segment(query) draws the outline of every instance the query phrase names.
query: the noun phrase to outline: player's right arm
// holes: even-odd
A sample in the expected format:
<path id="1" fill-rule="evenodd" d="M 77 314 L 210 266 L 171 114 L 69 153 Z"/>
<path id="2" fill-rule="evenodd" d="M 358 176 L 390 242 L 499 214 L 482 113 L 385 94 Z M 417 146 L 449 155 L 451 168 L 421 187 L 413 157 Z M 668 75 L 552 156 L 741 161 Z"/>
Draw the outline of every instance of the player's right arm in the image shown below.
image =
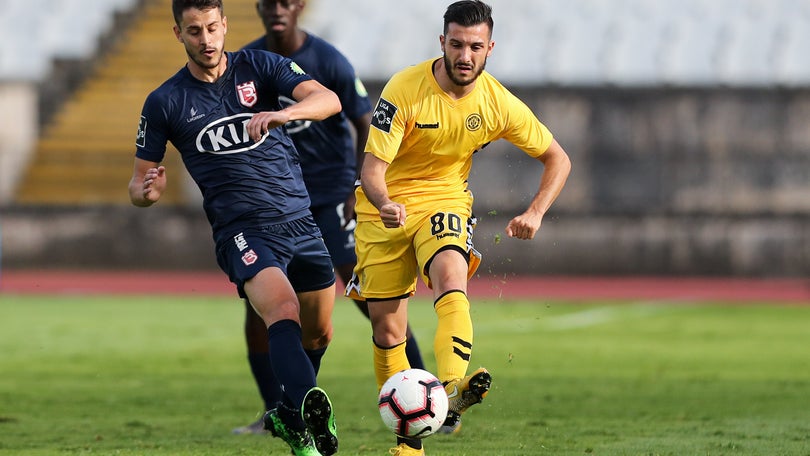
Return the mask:
<path id="1" fill-rule="evenodd" d="M 171 104 L 166 94 L 171 92 L 171 87 L 165 84 L 158 89 L 149 94 L 145 100 L 139 121 L 135 144 L 136 148 L 133 172 L 128 188 L 131 204 L 140 207 L 146 207 L 150 206 L 159 200 L 166 186 L 166 179 L 165 168 L 159 165 L 164 159 L 168 135 L 168 112 L 164 107 Z"/>
<path id="2" fill-rule="evenodd" d="M 364 159 L 361 171 L 361 186 L 366 197 L 379 211 L 381 220 L 386 228 L 396 228 L 405 224 L 406 213 L 404 205 L 394 202 L 389 198 L 387 186 L 385 178 L 385 174 L 388 167 L 388 163 L 370 153 L 366 153 Z"/>
<path id="3" fill-rule="evenodd" d="M 132 204 L 139 207 L 146 207 L 150 206 L 159 200 L 166 186 L 166 180 L 165 167 L 156 162 L 149 161 L 136 157 L 135 160 L 133 174 L 129 184 L 129 194 Z"/>
<path id="4" fill-rule="evenodd" d="M 373 112 L 360 173 L 360 184 L 365 198 L 378 211 L 385 228 L 396 228 L 405 224 L 406 213 L 404 204 L 394 202 L 391 198 L 386 178 L 386 172 L 397 155 L 405 134 L 406 126 L 408 99 L 409 95 L 413 96 L 409 79 L 401 77 L 401 72 L 391 78 L 384 88 Z M 365 203 L 358 202 L 358 215 L 362 217 L 363 211 L 367 217 L 371 212 Z"/>

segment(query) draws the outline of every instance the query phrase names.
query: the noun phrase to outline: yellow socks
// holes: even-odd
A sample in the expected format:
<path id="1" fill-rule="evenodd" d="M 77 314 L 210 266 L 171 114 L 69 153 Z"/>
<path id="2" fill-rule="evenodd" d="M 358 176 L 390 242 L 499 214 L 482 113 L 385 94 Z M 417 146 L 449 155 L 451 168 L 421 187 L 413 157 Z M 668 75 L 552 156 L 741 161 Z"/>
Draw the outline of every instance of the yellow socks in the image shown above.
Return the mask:
<path id="1" fill-rule="evenodd" d="M 392 347 L 384 348 L 379 346 L 373 342 L 373 348 L 374 368 L 377 384 L 377 390 L 379 391 L 386 380 L 396 373 L 409 368 L 410 367 L 405 350 L 406 345 L 404 341 Z"/>
<path id="2" fill-rule="evenodd" d="M 469 363 L 472 348 L 473 336 L 473 328 L 469 310 L 470 305 L 465 293 L 460 290 L 451 290 L 439 297 L 433 305 L 438 318 L 438 323 L 434 341 L 434 352 L 436 359 L 439 380 L 443 382 L 465 376 Z"/>

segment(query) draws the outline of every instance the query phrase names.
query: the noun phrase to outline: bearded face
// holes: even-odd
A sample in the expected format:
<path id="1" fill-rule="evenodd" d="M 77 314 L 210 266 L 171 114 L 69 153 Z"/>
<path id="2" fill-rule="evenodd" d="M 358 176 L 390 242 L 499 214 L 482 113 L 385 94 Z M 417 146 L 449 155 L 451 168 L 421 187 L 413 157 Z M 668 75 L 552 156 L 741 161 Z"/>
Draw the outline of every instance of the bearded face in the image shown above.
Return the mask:
<path id="1" fill-rule="evenodd" d="M 440 37 L 443 54 L 444 66 L 448 76 L 453 83 L 459 86 L 465 86 L 473 83 L 484 70 L 486 66 L 487 59 L 490 54 L 494 44 L 490 39 L 490 31 L 487 24 L 479 24 L 467 27 L 462 26 L 455 23 L 449 23 L 446 35 Z"/>

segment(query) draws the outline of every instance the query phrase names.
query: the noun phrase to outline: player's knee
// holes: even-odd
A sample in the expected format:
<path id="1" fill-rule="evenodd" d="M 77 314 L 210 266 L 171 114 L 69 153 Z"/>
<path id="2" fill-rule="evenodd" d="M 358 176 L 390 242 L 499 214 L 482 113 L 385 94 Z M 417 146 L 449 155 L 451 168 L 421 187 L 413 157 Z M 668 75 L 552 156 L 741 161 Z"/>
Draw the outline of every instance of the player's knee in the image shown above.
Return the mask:
<path id="1" fill-rule="evenodd" d="M 406 338 L 406 332 L 404 328 L 401 329 L 398 327 L 377 326 L 373 328 L 373 340 L 376 345 L 383 348 L 392 347 L 402 343 Z"/>
<path id="2" fill-rule="evenodd" d="M 299 307 L 298 302 L 294 299 L 290 300 L 285 300 L 273 303 L 265 303 L 262 305 L 258 305 L 254 301 L 254 307 L 267 327 L 281 320 L 291 320 L 300 324 L 299 315 Z"/>
<path id="3" fill-rule="evenodd" d="M 331 326 L 320 333 L 321 334 L 316 336 L 302 337 L 302 343 L 303 347 L 307 350 L 315 350 L 325 348 L 329 345 L 332 339 L 333 332 Z"/>

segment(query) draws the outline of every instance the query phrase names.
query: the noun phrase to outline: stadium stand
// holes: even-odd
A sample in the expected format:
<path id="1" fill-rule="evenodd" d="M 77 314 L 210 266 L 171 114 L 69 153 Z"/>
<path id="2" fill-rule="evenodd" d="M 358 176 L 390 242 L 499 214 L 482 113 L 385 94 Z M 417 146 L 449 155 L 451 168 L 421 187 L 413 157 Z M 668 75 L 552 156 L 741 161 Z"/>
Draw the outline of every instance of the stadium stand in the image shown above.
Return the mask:
<path id="1" fill-rule="evenodd" d="M 806 85 L 810 80 L 810 62 L 803 56 L 810 55 L 810 2 L 801 0 L 492 0 L 496 22 L 494 36 L 497 48 L 487 67 L 502 80 L 515 84 L 573 86 L 706 86 L 717 85 L 757 87 L 776 85 Z M 423 0 L 396 3 L 343 0 L 339 4 L 326 1 L 315 2 L 307 18 L 307 25 L 347 54 L 365 79 L 382 80 L 404 65 L 439 54 L 438 36 L 441 32 L 441 19 L 446 2 Z M 358 15 L 367 18 L 360 26 L 346 26 L 358 23 Z"/>
<path id="2" fill-rule="evenodd" d="M 491 273 L 659 274 L 809 275 L 810 151 L 810 58 L 810 0 L 489 0 L 495 9 L 495 51 L 487 67 L 546 121 L 572 156 L 574 171 L 552 217 L 535 249 L 509 240 L 497 243 L 507 219 L 525 205 L 511 189 L 536 187 L 536 164 L 501 140 L 476 157 L 470 184 L 487 219 L 475 233 Z M 134 137 L 141 105 L 146 94 L 178 69 L 186 57 L 171 35 L 170 0 L 0 0 L 0 201 L 5 265 L 91 267 L 210 264 L 211 257 L 200 258 L 200 245 L 210 241 L 208 225 L 191 199 L 199 194 L 178 171 L 177 155 L 169 152 L 170 190 L 158 209 L 148 215 L 129 207 L 125 186 L 131 173 Z M 440 54 L 438 39 L 446 1 L 309 0 L 303 26 L 335 44 L 351 59 L 373 97 L 395 70 Z M 262 33 L 252 0 L 225 0 L 229 23 L 228 48 L 235 49 Z M 65 84 L 58 73 L 67 59 L 86 70 L 76 84 Z M 62 97 L 58 87 L 67 85 L 72 96 Z M 136 6 L 143 7 L 135 16 L 125 16 Z"/>
<path id="3" fill-rule="evenodd" d="M 134 6 L 138 0 L 96 0 L 90 3 L 85 0 L 3 0 L 0 4 L 3 8 L 3 14 L 0 18 L 0 35 L 2 39 L 0 46 L 0 80 L 18 79 L 33 80 L 42 80 L 47 76 L 51 61 L 54 57 L 65 58 L 90 58 L 98 49 L 98 37 L 111 26 L 115 12 L 125 10 Z"/>
<path id="4" fill-rule="evenodd" d="M 126 184 L 131 174 L 135 136 L 140 110 L 145 96 L 184 64 L 185 56 L 182 46 L 173 39 L 169 0 L 147 1 L 130 29 L 112 32 L 125 34 L 106 55 L 100 57 L 91 75 L 67 101 L 45 127 L 36 145 L 32 162 L 23 178 L 15 202 L 23 204 L 70 204 L 79 205 L 128 203 Z M 229 19 L 228 49 L 235 49 L 262 33 L 256 17 L 253 0 L 230 0 L 225 7 Z M 176 153 L 168 153 L 167 160 L 174 170 L 169 176 L 171 180 L 165 199 L 166 204 L 182 202 L 196 195 L 196 189 L 189 190 L 189 184 Z M 73 14 L 73 28 L 81 15 Z M 124 0 L 109 0 L 121 6 Z M 74 10 L 90 10 L 73 5 Z M 88 18 L 95 25 L 98 18 Z M 95 34 L 103 34 L 100 27 Z M 74 44 L 79 45 L 84 40 L 78 40 Z M 99 40 L 97 35 L 90 40 Z"/>
<path id="5" fill-rule="evenodd" d="M 810 85 L 810 2 L 798 0 L 490 0 L 496 10 L 495 51 L 487 68 L 508 84 L 529 87 L 730 87 L 734 88 L 801 87 Z M 21 173 L 13 201 L 20 203 L 67 204 L 126 203 L 125 183 L 131 171 L 132 142 L 142 101 L 147 93 L 184 63 L 183 49 L 171 38 L 170 0 L 0 0 L 4 13 L 0 18 L 0 81 L 28 80 L 49 86 L 54 59 L 95 59 L 88 79 L 53 113 L 41 113 L 39 119 L 48 119 L 28 159 L 2 162 L 5 169 L 20 163 Z M 366 0 L 310 0 L 303 25 L 341 48 L 366 82 L 384 81 L 402 66 L 438 55 L 442 15 L 447 2 L 413 0 L 406 2 L 370 2 Z M 227 0 L 226 13 L 230 21 L 228 48 L 235 49 L 262 32 L 254 11 L 255 0 Z M 183 202 L 197 191 L 185 192 L 186 179 L 175 172 L 166 202 Z M 145 7 L 126 30 L 114 30 L 113 16 L 137 7 Z M 102 37 L 110 38 L 109 51 L 98 45 Z"/>

